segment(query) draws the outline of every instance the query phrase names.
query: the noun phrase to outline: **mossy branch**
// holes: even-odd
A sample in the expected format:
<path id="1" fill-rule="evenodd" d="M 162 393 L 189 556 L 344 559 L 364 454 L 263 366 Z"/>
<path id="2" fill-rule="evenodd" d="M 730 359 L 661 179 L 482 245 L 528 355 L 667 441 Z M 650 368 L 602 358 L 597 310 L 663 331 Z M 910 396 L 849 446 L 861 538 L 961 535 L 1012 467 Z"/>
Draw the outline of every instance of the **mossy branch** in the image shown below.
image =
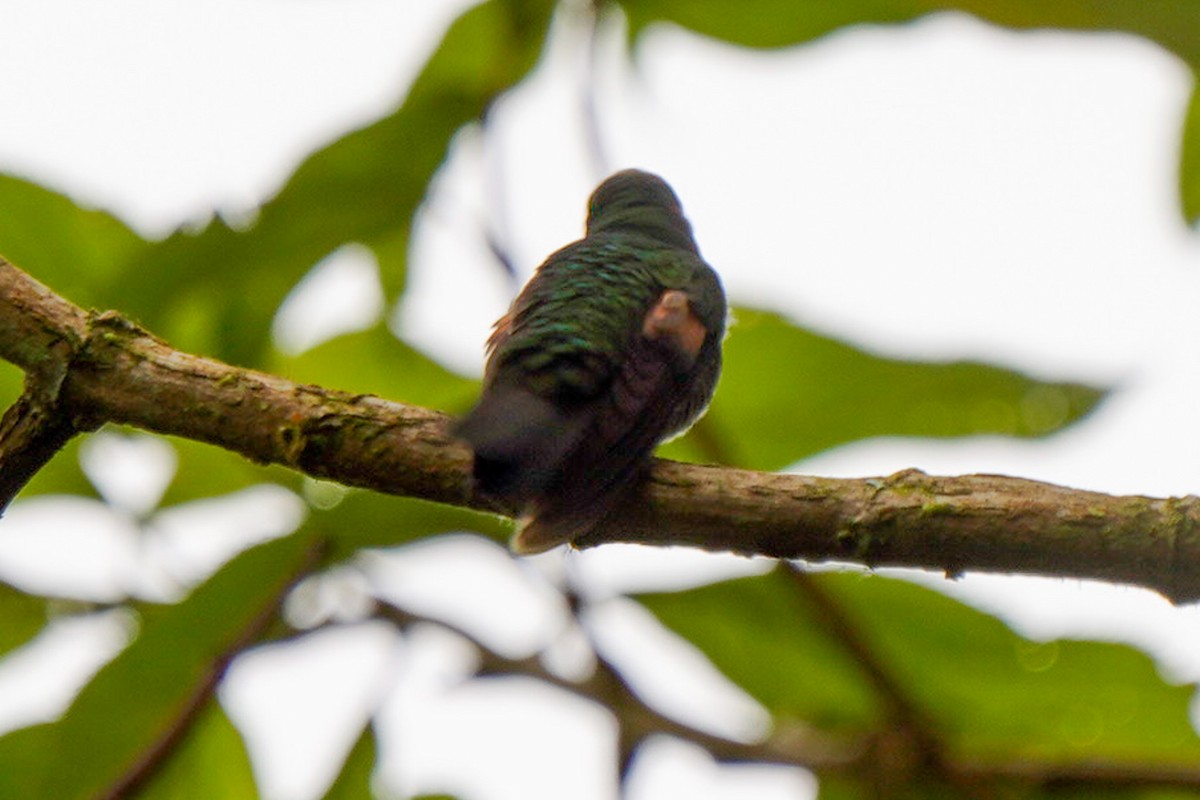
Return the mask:
<path id="1" fill-rule="evenodd" d="M 998 475 L 933 477 L 912 469 L 885 478 L 835 479 L 659 461 L 632 502 L 576 544 L 586 547 L 608 542 L 677 545 L 786 558 L 939 569 L 951 574 L 977 570 L 1106 580 L 1150 587 L 1179 603 L 1200 598 L 1200 499 L 1115 496 Z M 0 260 L 0 357 L 24 369 L 32 383 L 53 375 L 53 403 L 46 405 L 55 430 L 87 430 L 109 421 L 213 444 L 261 463 L 281 464 L 313 476 L 373 490 L 509 514 L 470 490 L 470 452 L 448 434 L 446 415 L 420 407 L 308 385 L 180 352 L 116 313 L 84 312 L 5 261 Z M 0 475 L 10 475 L 15 460 L 0 436 Z M 21 482 L 6 481 L 11 497 Z"/>

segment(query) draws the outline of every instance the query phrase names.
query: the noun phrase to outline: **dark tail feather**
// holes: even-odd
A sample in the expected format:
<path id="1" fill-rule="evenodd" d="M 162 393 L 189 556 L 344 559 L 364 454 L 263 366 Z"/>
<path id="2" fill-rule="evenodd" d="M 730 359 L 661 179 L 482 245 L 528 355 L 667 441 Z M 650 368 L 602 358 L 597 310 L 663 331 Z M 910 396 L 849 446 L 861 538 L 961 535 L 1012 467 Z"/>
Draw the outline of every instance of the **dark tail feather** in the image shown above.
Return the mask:
<path id="1" fill-rule="evenodd" d="M 567 454 L 556 482 L 538 498 L 510 544 L 514 552 L 526 554 L 542 552 L 585 535 L 616 508 L 634 497 L 633 489 L 649 467 L 653 449 L 675 417 L 674 406 L 681 391 L 670 351 L 657 344 L 640 338 L 603 398 L 589 409 L 589 425 L 577 448 Z"/>
<path id="2" fill-rule="evenodd" d="M 533 555 L 548 551 L 587 532 L 599 520 L 583 519 L 577 516 L 546 516 L 540 515 L 521 518 L 518 529 L 509 542 L 509 546 L 512 552 L 518 555 Z"/>
<path id="3" fill-rule="evenodd" d="M 578 442 L 583 433 L 581 421 L 562 411 L 546 399 L 518 387 L 500 385 L 489 387 L 475 408 L 455 426 L 453 433 L 470 444 L 475 454 L 474 477 L 479 491 L 522 504 L 543 492 L 557 474 L 563 458 Z"/>
<path id="4" fill-rule="evenodd" d="M 574 542 L 594 528 L 617 507 L 634 495 L 634 491 L 640 472 L 632 472 L 623 478 L 615 489 L 610 487 L 605 494 L 589 494 L 584 503 L 579 503 L 571 494 L 553 495 L 536 504 L 531 513 L 522 517 L 517 531 L 510 540 L 509 547 L 515 553 L 521 555 L 532 555 L 550 550 L 559 545 Z"/>

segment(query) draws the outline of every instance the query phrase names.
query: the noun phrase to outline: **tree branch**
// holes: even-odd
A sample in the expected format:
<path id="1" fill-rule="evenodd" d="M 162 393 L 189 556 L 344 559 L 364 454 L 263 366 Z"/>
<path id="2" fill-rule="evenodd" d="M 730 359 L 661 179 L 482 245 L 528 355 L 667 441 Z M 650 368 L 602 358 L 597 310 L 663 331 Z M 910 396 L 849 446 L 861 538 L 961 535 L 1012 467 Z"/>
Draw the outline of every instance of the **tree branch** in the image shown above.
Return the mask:
<path id="1" fill-rule="evenodd" d="M 635 499 L 576 544 L 583 547 L 609 542 L 678 545 L 784 558 L 942 569 L 951 574 L 977 570 L 1105 580 L 1147 586 L 1178 602 L 1200 598 L 1200 498 L 1121 497 L 993 474 L 936 478 L 912 469 L 885 478 L 833 479 L 659 461 Z M 8 263 L 0 260 L 0 356 L 32 373 L 65 343 L 70 352 L 57 401 L 58 411 L 80 428 L 111 421 L 213 444 L 258 462 L 281 464 L 314 476 L 378 491 L 511 514 L 470 490 L 470 451 L 448 434 L 446 415 L 427 409 L 305 385 L 178 351 L 115 313 L 84 313 Z"/>
<path id="2" fill-rule="evenodd" d="M 811 574 L 788 562 L 782 562 L 796 595 L 815 610 L 811 620 L 847 652 L 871 685 L 887 710 L 886 728 L 879 731 L 874 741 L 879 769 L 871 773 L 881 792 L 890 783 L 910 777 L 919 771 L 930 772 L 955 789 L 961 797 L 982 800 L 993 795 L 983 783 L 958 770 L 951 753 L 934 723 L 894 674 L 840 602 L 820 585 Z"/>
<path id="3" fill-rule="evenodd" d="M 26 484 L 78 431 L 77 423 L 61 410 L 59 401 L 63 381 L 68 373 L 77 343 L 76 333 L 83 319 L 78 310 L 36 282 L 14 282 L 5 305 L 0 311 L 0 346 L 3 350 L 3 357 L 20 365 L 26 372 L 24 393 L 0 418 L 0 514 Z M 42 324 L 42 317 L 31 309 L 47 309 L 60 324 L 49 326 Z"/>
<path id="4" fill-rule="evenodd" d="M 677 721 L 657 711 L 639 697 L 610 663 L 597 656 L 597 668 L 587 677 L 579 681 L 566 679 L 547 669 L 537 654 L 522 658 L 511 658 L 498 653 L 461 628 L 443 620 L 423 615 L 380 600 L 375 614 L 405 630 L 416 624 L 431 624 L 450 631 L 471 643 L 479 655 L 480 662 L 475 674 L 479 677 L 518 676 L 530 677 L 585 699 L 591 700 L 610 711 L 617 719 L 623 737 L 638 745 L 653 734 L 668 735 L 697 744 L 721 762 L 755 761 L 796 765 L 811 769 L 848 769 L 858 762 L 866 748 L 856 737 L 830 737 L 818 731 L 782 731 L 766 741 L 755 743 L 742 742 L 706 732 Z"/>
<path id="5" fill-rule="evenodd" d="M 37 472 L 76 434 L 77 430 L 65 416 L 57 412 L 55 406 L 41 401 L 37 389 L 30 388 L 0 417 L 0 515 L 4 512 L 11 501 Z"/>
<path id="6" fill-rule="evenodd" d="M 30 372 L 37 369 L 61 343 L 68 342 L 71 352 L 59 395 L 62 413 L 86 426 L 112 422 L 209 443 L 240 454 L 255 462 L 279 464 L 354 486 L 480 508 L 491 508 L 485 500 L 471 496 L 467 479 L 471 453 L 447 434 L 446 415 L 422 408 L 310 386 L 178 351 L 115 312 L 85 312 L 71 305 L 26 274 L 0 258 L 0 357 Z"/>
<path id="7" fill-rule="evenodd" d="M 899 566 L 941 569 L 952 576 L 971 570 L 1093 579 L 1141 585 L 1156 590 L 1177 603 L 1200 598 L 1200 497 L 1162 498 L 1110 495 L 999 475 L 930 476 L 914 468 L 884 478 L 837 479 L 659 462 L 642 496 L 619 516 L 576 543 L 583 547 L 610 541 L 689 546 L 791 559 L 852 561 L 870 566 Z"/>

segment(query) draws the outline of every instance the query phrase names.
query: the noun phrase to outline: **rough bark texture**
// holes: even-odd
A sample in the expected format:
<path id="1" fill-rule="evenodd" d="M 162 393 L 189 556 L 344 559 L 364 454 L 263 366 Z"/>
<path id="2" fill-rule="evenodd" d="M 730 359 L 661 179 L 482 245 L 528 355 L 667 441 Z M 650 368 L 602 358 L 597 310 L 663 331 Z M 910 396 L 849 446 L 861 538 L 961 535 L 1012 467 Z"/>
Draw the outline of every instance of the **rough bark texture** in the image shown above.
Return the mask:
<path id="1" fill-rule="evenodd" d="M 659 461 L 636 499 L 577 544 L 585 547 L 607 542 L 679 545 L 788 558 L 943 569 L 951 574 L 975 570 L 1100 579 L 1148 586 L 1179 602 L 1200 598 L 1200 498 L 1119 497 L 1004 476 L 931 477 L 913 469 L 883 478 L 831 479 Z M 281 464 L 318 477 L 373 490 L 505 512 L 470 491 L 470 452 L 448 435 L 446 415 L 422 408 L 305 385 L 178 351 L 116 314 L 83 312 L 8 263 L 0 261 L 0 356 L 27 371 L 26 411 L 15 405 L 0 425 L 0 480 L 12 495 L 20 486 L 23 437 L 4 435 L 6 429 L 32 427 L 58 434 L 114 422 L 218 445 L 258 462 Z"/>
<path id="2" fill-rule="evenodd" d="M 662 462 L 658 463 L 641 503 L 579 544 L 621 541 L 660 545 L 675 544 L 786 558 L 853 561 L 875 566 L 909 566 L 941 569 L 952 575 L 974 570 L 1099 579 L 1149 586 L 1180 602 L 1200 597 L 1200 497 L 1160 498 L 1110 495 L 995 474 L 937 478 L 912 469 L 882 478 L 838 479 Z"/>

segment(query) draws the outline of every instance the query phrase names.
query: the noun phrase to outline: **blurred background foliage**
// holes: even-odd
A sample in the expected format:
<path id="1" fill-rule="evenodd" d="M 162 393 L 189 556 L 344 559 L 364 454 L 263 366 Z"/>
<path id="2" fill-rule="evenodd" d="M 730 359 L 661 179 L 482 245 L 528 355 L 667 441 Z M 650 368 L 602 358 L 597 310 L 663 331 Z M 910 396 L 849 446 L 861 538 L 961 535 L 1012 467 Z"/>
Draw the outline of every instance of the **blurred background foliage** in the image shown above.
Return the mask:
<path id="1" fill-rule="evenodd" d="M 375 256 L 389 309 L 405 292 L 408 247 L 413 219 L 460 131 L 485 128 L 489 107 L 535 68 L 557 5 L 549 0 L 487 0 L 455 20 L 396 111 L 312 154 L 253 219 L 234 224 L 218 218 L 158 241 L 146 241 L 115 217 L 16 177 L 0 176 L 0 254 L 82 307 L 119 309 L 180 348 L 309 382 L 462 413 L 478 386 L 399 338 L 383 319 L 298 353 L 283 351 L 271 337 L 279 306 L 317 263 L 347 244 L 365 247 Z M 299 621 L 280 612 L 310 580 L 360 563 L 362 549 L 392 547 L 464 530 L 502 543 L 510 523 L 477 513 L 327 486 L 192 442 L 170 441 L 170 478 L 149 508 L 121 509 L 73 442 L 29 486 L 21 500 L 54 495 L 82 496 L 149 526 L 173 508 L 274 483 L 302 500 L 304 510 L 266 542 L 226 556 L 220 569 L 175 587 L 174 602 L 134 590 L 103 605 L 19 585 L 0 585 L 0 654 L 17 652 L 53 622 L 78 614 L 118 614 L 129 631 L 129 643 L 88 682 L 61 719 L 0 737 L 0 797 L 250 798 L 259 796 L 240 735 L 215 697 L 228 663 L 265 642 L 300 639 L 341 622 L 332 612 Z M 1193 687 L 1167 684 L 1147 656 L 1127 646 L 1081 641 L 1030 642 L 994 618 L 910 582 L 856 574 L 818 574 L 807 578 L 852 630 L 837 629 L 785 570 L 635 598 L 669 632 L 689 642 L 767 710 L 775 732 L 802 728 L 844 742 L 866 742 L 906 723 L 845 637 L 863 644 L 922 714 L 950 760 L 1187 767 L 1200 761 L 1200 742 L 1187 717 Z M 709 415 L 687 436 L 664 447 L 664 456 L 773 470 L 840 444 L 876 436 L 1047 436 L 1082 418 L 1106 397 L 1103 388 L 1042 380 L 983 363 L 923 363 L 882 357 L 802 328 L 772 311 L 738 307 L 727 343 L 727 367 Z M 1194 66 L 1200 64 L 1200 12 L 1190 3 L 876 0 L 830 4 L 789 0 L 624 0 L 600 3 L 599 14 L 624 13 L 632 42 L 650 25 L 666 22 L 749 49 L 793 47 L 849 25 L 904 22 L 941 9 L 958 9 L 1005 27 L 1127 31 L 1152 39 Z M 371 797 L 377 744 L 368 724 L 325 797 Z M 1180 208 L 1190 222 L 1200 215 L 1200 119 L 1194 103 L 1181 139 Z M 880 777 L 863 768 L 816 773 L 822 798 L 874 797 Z M 933 763 L 890 776 L 896 796 L 956 795 Z M 1031 779 L 980 787 L 978 796 L 1059 797 L 1065 789 Z M 1116 781 L 1090 787 L 1089 797 L 1168 796 Z M 21 375 L 9 365 L 0 370 L 0 393 L 16 398 Z M 574 609 L 568 584 L 561 602 Z"/>

